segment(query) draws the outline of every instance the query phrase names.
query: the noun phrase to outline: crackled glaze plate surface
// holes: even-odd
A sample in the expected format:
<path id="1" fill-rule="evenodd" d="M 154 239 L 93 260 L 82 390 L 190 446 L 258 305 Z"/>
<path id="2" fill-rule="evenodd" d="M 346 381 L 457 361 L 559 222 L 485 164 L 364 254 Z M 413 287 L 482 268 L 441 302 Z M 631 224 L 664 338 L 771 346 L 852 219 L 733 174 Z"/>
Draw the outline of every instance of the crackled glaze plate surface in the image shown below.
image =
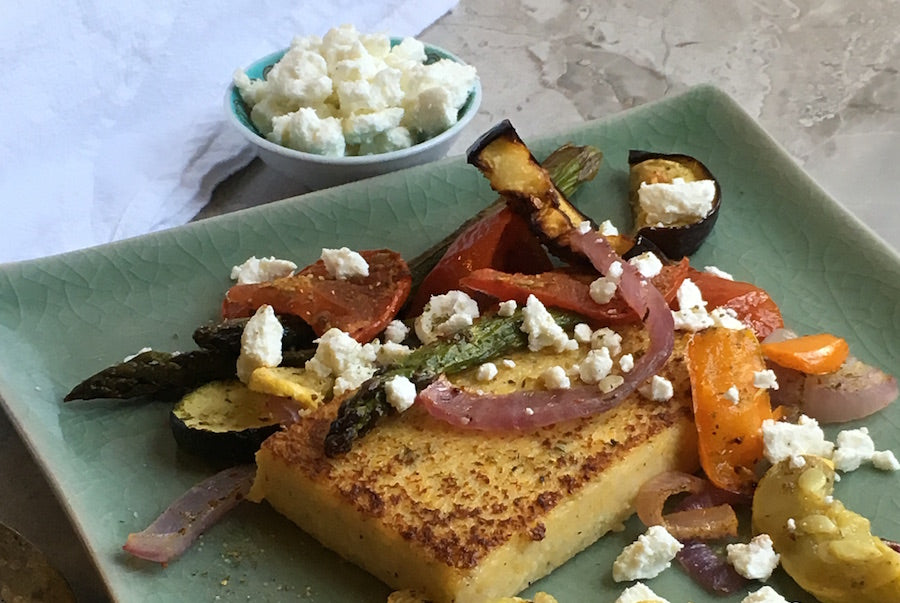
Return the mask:
<path id="1" fill-rule="evenodd" d="M 124 601 L 385 601 L 389 588 L 327 551 L 266 506 L 247 503 L 205 535 L 193 549 L 166 568 L 130 558 L 120 550 L 128 533 L 142 529 L 179 494 L 213 472 L 211 467 L 178 453 L 166 423 L 167 405 L 101 401 L 63 404 L 62 397 L 80 379 L 146 346 L 162 350 L 189 350 L 194 327 L 216 316 L 231 267 L 251 255 L 287 257 L 302 265 L 317 259 L 322 247 L 391 247 L 410 257 L 437 241 L 494 198 L 485 180 L 459 157 L 434 164 L 304 196 L 114 244 L 23 263 L 0 266 L 0 393 L 10 416 L 50 477 L 115 598 Z M 701 88 L 528 144 L 539 158 L 566 141 L 599 146 L 606 156 L 598 177 L 574 198 L 587 214 L 628 227 L 626 154 L 629 148 L 694 154 L 718 176 L 723 188 L 723 209 L 713 235 L 694 257 L 695 266 L 714 265 L 766 288 L 781 305 L 788 324 L 802 332 L 825 330 L 847 337 L 858 357 L 900 375 L 900 259 L 821 191 L 732 100 L 712 87 Z M 612 601 L 624 587 L 611 581 L 611 563 L 620 550 L 641 531 L 634 520 L 622 532 L 608 536 L 526 591 L 548 590 L 562 601 Z M 844 478 L 835 495 L 872 519 L 876 533 L 900 540 L 900 476 L 864 468 Z M 657 592 L 673 601 L 740 601 L 741 595 L 718 599 L 699 590 L 676 568 L 649 582 Z M 878 447 L 900 452 L 900 406 L 896 405 L 865 421 Z M 790 601 L 812 601 L 780 573 L 772 581 Z"/>

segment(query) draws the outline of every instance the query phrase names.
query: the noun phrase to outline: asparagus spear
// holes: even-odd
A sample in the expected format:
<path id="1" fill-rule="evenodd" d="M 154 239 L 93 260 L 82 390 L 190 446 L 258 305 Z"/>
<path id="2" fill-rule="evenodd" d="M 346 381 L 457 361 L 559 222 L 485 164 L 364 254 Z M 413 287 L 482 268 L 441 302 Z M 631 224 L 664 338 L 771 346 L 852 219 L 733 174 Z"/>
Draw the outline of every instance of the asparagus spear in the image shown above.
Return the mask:
<path id="1" fill-rule="evenodd" d="M 453 338 L 421 346 L 399 362 L 388 367 L 365 382 L 356 393 L 342 403 L 325 439 L 326 456 L 333 457 L 349 451 L 355 441 L 373 428 L 380 418 L 390 413 L 392 408 L 387 401 L 384 386 L 387 381 L 396 376 L 408 377 L 420 390 L 440 374 L 454 374 L 479 365 L 498 356 L 527 347 L 528 343 L 527 335 L 521 330 L 522 314 L 520 310 L 508 317 L 493 315 L 482 317 L 468 329 Z M 556 322 L 565 329 L 571 329 L 581 318 L 576 314 L 550 310 Z"/>
<path id="2" fill-rule="evenodd" d="M 163 399 L 173 399 L 185 392 L 206 382 L 234 376 L 236 355 L 210 350 L 197 350 L 179 354 L 150 350 L 141 353 L 130 359 L 104 369 L 75 386 L 65 397 L 65 401 L 102 398 L 125 399 L 153 396 Z"/>
<path id="3" fill-rule="evenodd" d="M 578 146 L 567 143 L 558 148 L 545 159 L 542 164 L 559 190 L 567 197 L 573 195 L 583 183 L 591 180 L 595 177 L 602 159 L 602 152 L 594 146 Z M 505 198 L 500 197 L 493 203 L 466 221 L 455 231 L 408 263 L 413 279 L 413 288 L 417 287 L 431 270 L 443 256 L 449 246 L 463 230 L 483 217 L 497 206 L 506 202 Z"/>
<path id="4" fill-rule="evenodd" d="M 234 378 L 236 374 L 236 362 L 239 352 L 239 340 L 237 349 L 202 349 L 176 354 L 153 350 L 141 353 L 130 359 L 104 369 L 86 379 L 74 387 L 65 397 L 65 401 L 106 398 L 113 399 L 153 398 L 163 400 L 174 400 L 191 390 L 211 381 Z M 315 349 L 289 349 L 283 351 L 282 366 L 303 366 L 314 354 Z"/>

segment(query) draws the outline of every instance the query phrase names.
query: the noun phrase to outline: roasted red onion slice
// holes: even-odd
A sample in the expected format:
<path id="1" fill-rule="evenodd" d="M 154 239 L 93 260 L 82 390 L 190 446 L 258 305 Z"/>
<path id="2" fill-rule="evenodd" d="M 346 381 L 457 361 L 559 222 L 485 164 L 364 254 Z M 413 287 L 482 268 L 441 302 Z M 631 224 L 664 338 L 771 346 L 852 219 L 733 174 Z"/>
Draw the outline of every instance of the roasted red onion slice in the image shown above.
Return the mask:
<path id="1" fill-rule="evenodd" d="M 658 474 L 646 482 L 639 491 L 635 503 L 637 515 L 646 526 L 662 525 L 676 538 L 683 541 L 715 539 L 737 535 L 738 519 L 731 505 L 724 499 L 724 495 L 717 496 L 712 493 L 719 491 L 709 481 L 687 473 L 676 471 L 669 471 Z M 669 514 L 663 511 L 669 497 L 689 491 L 694 496 L 704 495 L 704 499 L 694 498 L 689 505 L 683 504 Z"/>
<path id="2" fill-rule="evenodd" d="M 649 331 L 650 347 L 639 359 L 632 370 L 624 375 L 625 380 L 618 388 L 603 394 L 594 385 L 561 390 L 540 390 L 502 395 L 481 395 L 454 387 L 445 378 L 439 378 L 417 395 L 417 401 L 433 416 L 459 427 L 482 430 L 528 430 L 567 420 L 586 417 L 610 409 L 647 379 L 656 374 L 669 358 L 674 345 L 673 318 L 664 297 L 631 265 L 621 260 L 606 240 L 595 232 L 581 233 L 573 230 L 571 242 L 574 249 L 584 254 L 601 274 L 606 274 L 613 262 L 620 261 L 624 270 L 617 289 L 630 308 L 643 319 Z"/>
<path id="3" fill-rule="evenodd" d="M 143 531 L 130 534 L 123 549 L 136 557 L 165 564 L 182 554 L 200 534 L 213 525 L 242 500 L 249 490 L 257 469 L 253 464 L 234 467 L 220 472 L 194 486 L 174 502 L 149 526 Z"/>
<path id="4" fill-rule="evenodd" d="M 797 407 L 806 415 L 823 423 L 839 423 L 866 417 L 886 407 L 898 397 L 898 384 L 896 378 L 851 356 L 844 363 L 836 372 L 822 375 L 808 375 L 798 371 L 782 367 L 770 362 L 769 366 L 776 373 L 779 389 L 769 391 L 772 404 Z M 773 332 L 765 341 L 780 341 L 797 336 L 789 330 L 780 329 Z"/>
<path id="5" fill-rule="evenodd" d="M 727 561 L 725 556 L 719 553 L 711 546 L 703 542 L 690 541 L 684 543 L 684 547 L 678 552 L 676 558 L 688 575 L 709 592 L 722 595 L 732 594 L 745 587 L 750 581 L 743 577 Z"/>

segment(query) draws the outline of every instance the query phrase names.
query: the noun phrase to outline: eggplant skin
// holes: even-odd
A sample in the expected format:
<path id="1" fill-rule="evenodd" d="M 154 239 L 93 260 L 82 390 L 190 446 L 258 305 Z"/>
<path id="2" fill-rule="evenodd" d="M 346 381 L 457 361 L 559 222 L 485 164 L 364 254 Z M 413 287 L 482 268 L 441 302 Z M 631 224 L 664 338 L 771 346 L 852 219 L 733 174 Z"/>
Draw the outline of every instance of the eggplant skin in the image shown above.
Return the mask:
<path id="1" fill-rule="evenodd" d="M 254 392 L 238 381 L 216 381 L 207 384 L 188 394 L 180 400 L 169 414 L 169 423 L 174 438 L 180 449 L 190 454 L 215 463 L 236 464 L 254 461 L 255 454 L 265 439 L 282 428 L 280 424 L 272 415 L 266 406 L 267 395 Z"/>
<path id="2" fill-rule="evenodd" d="M 481 171 L 495 191 L 502 195 L 509 208 L 526 218 L 532 231 L 547 247 L 552 254 L 564 261 L 575 264 L 585 264 L 586 258 L 571 247 L 570 236 L 582 222 L 590 222 L 589 217 L 580 212 L 555 185 L 549 174 L 535 158 L 527 146 L 521 139 L 509 120 L 503 120 L 483 134 L 467 150 L 467 161 Z"/>
<path id="3" fill-rule="evenodd" d="M 669 258 L 675 260 L 694 254 L 712 232 L 720 211 L 722 195 L 720 183 L 703 163 L 694 157 L 683 154 L 667 154 L 636 150 L 630 150 L 628 158 L 630 173 L 629 195 L 635 222 L 636 236 L 642 236 L 657 246 Z M 671 226 L 652 226 L 644 223 L 637 198 L 637 191 L 641 183 L 654 176 L 658 177 L 658 181 L 669 181 L 673 178 L 682 176 L 686 181 L 713 180 L 716 191 L 711 211 L 703 218 L 690 224 Z"/>

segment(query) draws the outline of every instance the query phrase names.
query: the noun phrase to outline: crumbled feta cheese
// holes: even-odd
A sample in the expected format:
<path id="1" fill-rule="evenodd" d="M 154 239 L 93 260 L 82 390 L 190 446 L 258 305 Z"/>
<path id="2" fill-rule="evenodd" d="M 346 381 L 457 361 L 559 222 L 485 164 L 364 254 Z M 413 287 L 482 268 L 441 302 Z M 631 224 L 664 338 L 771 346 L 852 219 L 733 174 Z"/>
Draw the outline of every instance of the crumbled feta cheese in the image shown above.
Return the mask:
<path id="1" fill-rule="evenodd" d="M 792 456 L 807 454 L 831 458 L 834 448 L 834 444 L 826 440 L 824 432 L 815 419 L 810 418 L 805 415 L 801 415 L 796 424 L 768 419 L 763 422 L 762 431 L 764 446 L 764 454 L 767 460 L 773 464 Z"/>
<path id="2" fill-rule="evenodd" d="M 570 380 L 565 370 L 560 366 L 554 366 L 548 368 L 541 373 L 541 381 L 547 389 L 568 389 L 571 385 Z"/>
<path id="3" fill-rule="evenodd" d="M 722 270 L 715 266 L 705 266 L 703 270 L 706 272 L 727 280 L 734 280 L 734 277 L 729 273 Z"/>
<path id="4" fill-rule="evenodd" d="M 593 301 L 599 304 L 606 304 L 613 298 L 618 287 L 623 271 L 621 262 L 615 261 L 610 266 L 606 275 L 600 277 L 591 283 L 589 289 L 589 294 Z"/>
<path id="5" fill-rule="evenodd" d="M 671 399 L 674 394 L 673 384 L 667 379 L 658 375 L 654 375 L 649 381 L 639 388 L 639 392 L 645 397 L 654 401 L 665 401 Z"/>
<path id="6" fill-rule="evenodd" d="M 787 522 L 786 523 L 786 529 L 791 533 L 795 532 L 797 527 L 795 518 L 788 518 Z"/>
<path id="7" fill-rule="evenodd" d="M 406 324 L 399 320 L 392 320 L 386 327 L 384 333 L 385 341 L 389 343 L 402 343 L 408 335 L 410 330 Z"/>
<path id="8" fill-rule="evenodd" d="M 512 359 L 503 359 L 502 362 L 503 366 L 507 368 L 513 368 L 517 365 L 516 364 Z"/>
<path id="9" fill-rule="evenodd" d="M 740 330 L 748 327 L 737 318 L 737 313 L 734 309 L 725 307 L 718 307 L 709 312 L 709 316 L 712 322 L 712 326 L 726 328 L 734 330 Z"/>
<path id="10" fill-rule="evenodd" d="M 579 223 L 576 228 L 579 234 L 586 234 L 592 230 L 592 226 L 590 221 L 584 220 Z"/>
<path id="11" fill-rule="evenodd" d="M 607 348 L 612 356 L 618 355 L 621 351 L 622 336 L 620 334 L 608 327 L 602 327 L 593 332 L 591 336 L 591 347 L 594 349 Z"/>
<path id="12" fill-rule="evenodd" d="M 714 180 L 702 180 L 687 182 L 681 178 L 674 178 L 671 183 L 641 183 L 638 192 L 638 204 L 646 214 L 647 223 L 651 225 L 664 226 L 695 222 L 710 213 L 716 192 Z"/>
<path id="13" fill-rule="evenodd" d="M 244 326 L 241 338 L 241 348 L 236 364 L 236 370 L 238 378 L 245 383 L 249 380 L 251 374 L 256 368 L 265 367 L 277 367 L 282 361 L 282 344 L 283 328 L 275 315 L 273 308 L 268 305 L 261 305 Z"/>
<path id="14" fill-rule="evenodd" d="M 624 383 L 624 379 L 621 375 L 611 374 L 598 382 L 598 389 L 603 393 L 609 393 L 620 386 Z"/>
<path id="15" fill-rule="evenodd" d="M 772 369 L 766 369 L 761 371 L 755 371 L 753 377 L 753 386 L 762 389 L 769 389 L 778 390 L 777 376 Z"/>
<path id="16" fill-rule="evenodd" d="M 675 329 L 692 332 L 699 331 L 714 325 L 706 309 L 706 302 L 702 297 L 701 291 L 691 279 L 685 278 L 676 293 L 676 298 L 680 309 L 672 312 Z"/>
<path id="17" fill-rule="evenodd" d="M 656 525 L 651 527 L 634 542 L 625 547 L 613 564 L 613 578 L 616 582 L 654 578 L 668 568 L 678 552 L 684 546 L 662 526 Z"/>
<path id="18" fill-rule="evenodd" d="M 763 587 L 747 595 L 740 603 L 789 603 L 779 593 L 769 586 L 763 586 Z"/>
<path id="19" fill-rule="evenodd" d="M 580 343 L 590 343 L 593 333 L 593 331 L 589 324 L 583 323 L 579 323 L 574 327 L 573 334 L 574 339 Z"/>
<path id="20" fill-rule="evenodd" d="M 478 305 L 472 298 L 462 291 L 452 290 L 444 294 L 433 296 L 426 305 L 422 315 L 415 320 L 415 330 L 417 335 L 422 343 L 431 343 L 442 337 L 450 336 L 470 327 L 479 315 Z"/>
<path id="21" fill-rule="evenodd" d="M 799 469 L 806 465 L 806 461 L 804 456 L 798 455 L 794 455 L 790 457 L 790 464 L 792 468 Z"/>
<path id="22" fill-rule="evenodd" d="M 619 231 L 615 225 L 608 219 L 601 222 L 599 229 L 600 234 L 606 237 L 611 236 L 615 236 L 619 235 Z"/>
<path id="23" fill-rule="evenodd" d="M 634 358 L 632 354 L 625 354 L 620 357 L 619 362 L 620 369 L 624 372 L 629 373 L 634 367 Z"/>
<path id="24" fill-rule="evenodd" d="M 608 348 L 601 348 L 597 349 L 592 349 L 579 364 L 579 376 L 582 381 L 589 384 L 596 384 L 609 375 L 613 365 Z"/>
<path id="25" fill-rule="evenodd" d="M 724 397 L 733 404 L 738 404 L 740 400 L 740 396 L 739 391 L 736 385 L 732 385 L 724 394 Z"/>
<path id="26" fill-rule="evenodd" d="M 866 427 L 862 427 L 857 429 L 845 430 L 838 433 L 835 442 L 836 446 L 832 458 L 836 469 L 843 472 L 853 471 L 859 468 L 863 462 L 870 461 L 875 452 L 875 445 Z"/>
<path id="27" fill-rule="evenodd" d="M 523 313 L 522 331 L 528 334 L 529 347 L 530 351 L 539 351 L 545 348 L 549 347 L 558 352 L 577 349 L 578 342 L 569 338 L 565 332 L 554 320 L 541 301 L 533 295 L 529 295 Z"/>
<path id="28" fill-rule="evenodd" d="M 492 362 L 485 362 L 479 366 L 476 375 L 477 380 L 485 382 L 493 380 L 498 375 L 498 367 Z"/>
<path id="29" fill-rule="evenodd" d="M 405 111 L 399 107 L 390 107 L 367 113 L 359 112 L 353 113 L 342 120 L 341 124 L 346 144 L 360 144 L 373 140 L 378 135 L 384 132 L 392 131 L 399 126 Z M 368 91 L 370 96 L 372 91 Z"/>
<path id="30" fill-rule="evenodd" d="M 357 252 L 345 247 L 337 249 L 322 248 L 321 258 L 329 275 L 333 278 L 343 280 L 356 277 L 365 277 L 369 275 L 369 266 L 365 259 Z"/>
<path id="31" fill-rule="evenodd" d="M 650 588 L 641 582 L 637 582 L 630 587 L 625 589 L 615 601 L 615 603 L 670 603 L 667 600 L 659 596 Z"/>
<path id="32" fill-rule="evenodd" d="M 517 302 L 514 300 L 508 300 L 500 302 L 497 314 L 503 317 L 507 317 L 512 316 L 517 308 Z"/>
<path id="33" fill-rule="evenodd" d="M 306 362 L 305 366 L 307 370 L 311 370 L 324 377 L 331 375 L 335 376 L 334 395 L 339 396 L 348 391 L 358 388 L 364 381 L 372 376 L 376 370 L 377 347 L 372 344 L 361 344 L 348 334 L 336 328 L 331 328 L 315 341 L 317 345 L 316 352 L 313 358 Z"/>
<path id="34" fill-rule="evenodd" d="M 388 341 L 383 344 L 377 345 L 375 341 L 371 344 L 376 348 L 376 363 L 380 366 L 386 366 L 397 362 L 409 355 L 412 351 L 410 347 L 402 344 Z"/>
<path id="35" fill-rule="evenodd" d="M 251 108 L 251 121 L 268 140 L 302 151 L 330 155 L 351 155 L 390 151 L 408 147 L 440 132 L 454 124 L 478 78 L 474 67 L 443 58 L 427 65 L 424 43 L 408 37 L 392 49 L 389 37 L 382 34 L 360 34 L 351 24 L 329 30 L 324 36 L 296 37 L 282 59 L 270 69 L 264 80 L 251 80 L 241 69 L 234 72 L 233 81 L 242 98 Z"/>
<path id="36" fill-rule="evenodd" d="M 900 470 L 900 462 L 892 451 L 888 450 L 883 451 L 877 451 L 872 454 L 871 461 L 874 467 L 883 471 L 896 471 Z"/>
<path id="37" fill-rule="evenodd" d="M 662 271 L 663 265 L 661 261 L 653 252 L 647 251 L 628 260 L 628 263 L 635 267 L 641 275 L 647 278 L 651 278 L 657 275 Z"/>
<path id="38" fill-rule="evenodd" d="M 730 544 L 726 546 L 727 557 L 728 561 L 741 576 L 750 579 L 767 581 L 778 564 L 781 557 L 774 550 L 771 537 L 767 534 L 760 534 L 751 539 L 749 543 L 740 543 Z"/>
<path id="39" fill-rule="evenodd" d="M 271 119 L 271 131 L 266 137 L 271 141 L 286 147 L 323 156 L 341 156 L 345 154 L 346 145 L 340 120 L 332 116 L 320 117 L 313 108 L 302 107 L 296 111 L 282 115 L 277 115 Z"/>
<path id="40" fill-rule="evenodd" d="M 385 393 L 387 401 L 399 412 L 403 412 L 412 406 L 415 401 L 417 392 L 414 384 L 406 377 L 398 375 L 386 381 L 384 385 Z"/>
<path id="41" fill-rule="evenodd" d="M 230 276 L 232 280 L 236 280 L 238 284 L 255 284 L 269 281 L 292 274 L 297 267 L 296 263 L 286 260 L 278 259 L 272 256 L 261 258 L 252 256 L 243 263 L 232 268 Z"/>

